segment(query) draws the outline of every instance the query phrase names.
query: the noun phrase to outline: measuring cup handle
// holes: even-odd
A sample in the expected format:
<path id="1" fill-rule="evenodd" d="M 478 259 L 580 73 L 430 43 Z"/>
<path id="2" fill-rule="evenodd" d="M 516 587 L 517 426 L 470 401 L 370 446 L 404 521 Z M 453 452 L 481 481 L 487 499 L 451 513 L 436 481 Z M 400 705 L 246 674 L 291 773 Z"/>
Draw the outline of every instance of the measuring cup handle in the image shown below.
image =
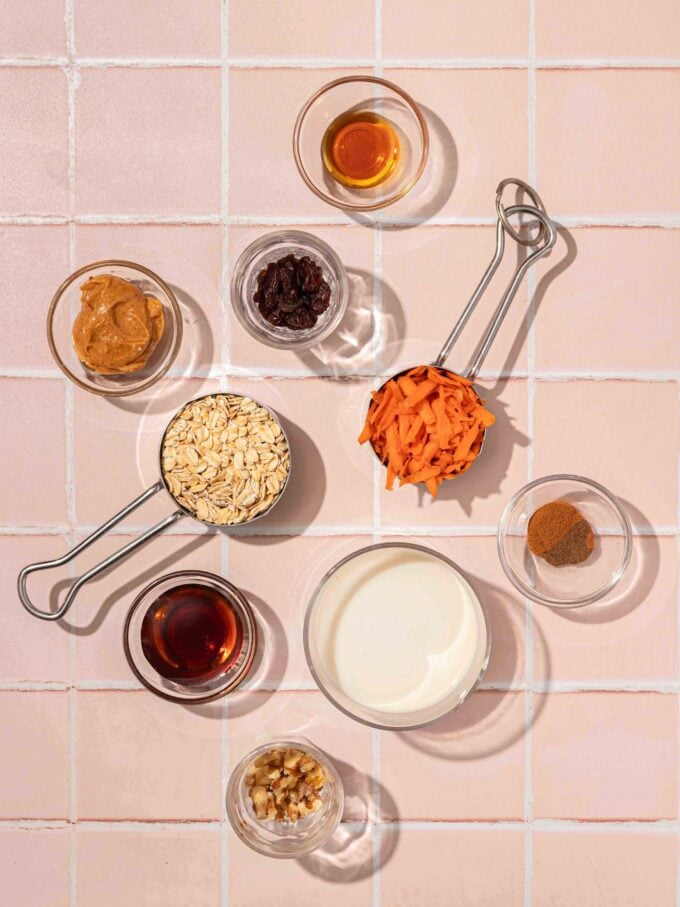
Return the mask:
<path id="1" fill-rule="evenodd" d="M 22 569 L 18 578 L 18 595 L 23 605 L 29 613 L 38 618 L 50 621 L 58 620 L 69 610 L 80 588 L 86 583 L 161 532 L 184 514 L 178 510 L 107 558 L 93 567 L 74 582 L 70 588 L 61 606 L 56 611 L 44 611 L 36 607 L 29 598 L 26 587 L 29 574 L 61 566 L 68 563 L 122 520 L 163 488 L 163 484 L 159 481 L 143 493 L 77 545 L 61 557 L 48 561 L 31 564 Z"/>

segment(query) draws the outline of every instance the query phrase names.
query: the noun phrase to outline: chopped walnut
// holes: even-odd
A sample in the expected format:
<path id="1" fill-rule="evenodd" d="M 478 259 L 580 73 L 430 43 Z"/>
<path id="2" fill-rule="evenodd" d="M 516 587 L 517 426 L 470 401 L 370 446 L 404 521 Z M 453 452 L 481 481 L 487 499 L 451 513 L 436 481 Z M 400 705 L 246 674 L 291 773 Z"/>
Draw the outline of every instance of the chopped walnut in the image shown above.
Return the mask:
<path id="1" fill-rule="evenodd" d="M 256 758 L 246 773 L 245 780 L 257 819 L 293 823 L 306 816 L 318 811 L 322 805 L 320 793 L 326 782 L 323 767 L 310 755 L 301 750 L 290 748 L 277 748 L 269 751 Z"/>

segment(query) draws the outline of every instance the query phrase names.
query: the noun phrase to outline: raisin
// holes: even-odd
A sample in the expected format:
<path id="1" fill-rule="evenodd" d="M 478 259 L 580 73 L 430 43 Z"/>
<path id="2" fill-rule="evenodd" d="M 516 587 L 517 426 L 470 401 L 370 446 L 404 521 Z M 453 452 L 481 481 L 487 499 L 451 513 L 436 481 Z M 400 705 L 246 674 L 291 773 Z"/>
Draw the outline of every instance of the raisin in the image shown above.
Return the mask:
<path id="1" fill-rule="evenodd" d="M 330 304 L 331 290 L 318 263 L 306 255 L 299 258 L 289 254 L 275 262 L 271 262 L 258 273 L 256 290 L 253 295 L 253 301 L 265 319 L 274 326 L 285 326 L 295 330 L 309 329 L 315 325 L 319 316 L 324 313 Z"/>

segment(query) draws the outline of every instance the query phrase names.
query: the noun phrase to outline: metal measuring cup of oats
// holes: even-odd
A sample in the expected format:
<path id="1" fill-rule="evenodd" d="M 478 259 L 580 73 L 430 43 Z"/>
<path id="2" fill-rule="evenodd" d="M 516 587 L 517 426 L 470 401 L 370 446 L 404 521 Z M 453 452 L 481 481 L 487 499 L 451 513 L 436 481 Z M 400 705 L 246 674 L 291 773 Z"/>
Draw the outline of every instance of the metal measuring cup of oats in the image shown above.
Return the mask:
<path id="1" fill-rule="evenodd" d="M 160 479 L 63 556 L 23 567 L 18 578 L 18 595 L 29 614 L 44 620 L 54 621 L 65 615 L 83 585 L 133 552 L 181 518 L 187 516 L 207 525 L 223 528 L 246 525 L 266 516 L 281 498 L 288 484 L 290 473 L 290 450 L 288 438 L 279 419 L 272 410 L 252 398 L 237 394 L 220 393 L 201 396 L 186 403 L 168 423 L 159 446 Z M 176 510 L 75 580 L 60 607 L 53 611 L 45 611 L 35 606 L 27 595 L 27 579 L 33 573 L 65 565 L 161 490 L 168 493 Z"/>

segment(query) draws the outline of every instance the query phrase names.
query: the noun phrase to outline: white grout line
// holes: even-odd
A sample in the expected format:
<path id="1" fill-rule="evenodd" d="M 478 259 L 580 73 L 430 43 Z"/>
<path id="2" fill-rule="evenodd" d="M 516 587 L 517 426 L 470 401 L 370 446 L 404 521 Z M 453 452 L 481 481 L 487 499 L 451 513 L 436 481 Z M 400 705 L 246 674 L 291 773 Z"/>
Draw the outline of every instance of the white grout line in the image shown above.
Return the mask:
<path id="1" fill-rule="evenodd" d="M 373 861 L 372 866 L 372 907 L 381 907 L 381 877 L 382 839 L 380 831 L 381 809 L 382 811 L 380 778 L 381 770 L 381 732 L 374 728 L 371 733 L 372 751 L 372 767 L 373 781 L 371 794 L 373 803 L 373 820 L 374 826 L 371 832 L 371 840 Z M 373 223 L 374 235 L 374 301 L 375 323 L 379 326 L 375 343 L 375 372 L 382 372 L 383 326 L 382 264 L 383 248 L 382 224 L 377 220 Z M 373 459 L 373 542 L 379 541 L 381 530 L 381 487 L 383 480 L 383 468 L 376 458 Z M 383 7 L 382 0 L 374 0 L 374 74 L 379 77 L 382 73 L 382 27 Z"/>
<path id="2" fill-rule="evenodd" d="M 69 211 L 68 232 L 69 264 L 72 272 L 76 267 L 75 226 L 74 220 L 76 209 L 75 93 L 81 78 L 73 65 L 75 49 L 73 16 L 74 12 L 73 0 L 64 0 L 64 23 L 67 45 L 68 61 L 65 71 L 68 95 L 68 181 Z M 77 765 L 78 749 L 78 703 L 75 682 L 77 666 L 77 636 L 71 633 L 69 640 L 69 664 L 71 687 L 69 694 L 69 752 L 70 798 L 69 810 L 70 820 L 73 824 L 70 842 L 70 907 L 77 907 L 78 861 L 76 827 L 78 815 Z M 70 547 L 76 542 L 73 533 L 77 521 L 74 472 L 73 443 L 74 387 L 65 376 L 61 376 L 65 395 L 65 445 L 67 516 L 70 530 L 66 537 Z M 71 565 L 69 573 L 72 580 L 77 576 L 75 565 Z"/>
<path id="3" fill-rule="evenodd" d="M 231 538 L 298 536 L 309 537 L 342 537 L 375 535 L 374 525 L 347 526 L 327 525 L 285 526 L 269 526 L 265 525 L 232 530 L 229 534 Z M 461 524 L 433 526 L 394 524 L 390 526 L 381 526 L 380 535 L 392 537 L 410 535 L 426 538 L 458 537 L 469 538 L 496 537 L 497 526 L 466 526 Z M 0 536 L 44 536 L 69 535 L 69 526 L 44 524 L 40 526 L 0 526 Z M 680 530 L 676 527 L 632 527 L 633 537 L 675 537 Z M 194 532 L 187 531 L 186 525 L 173 525 L 164 532 L 165 536 L 193 537 L 200 535 L 214 535 L 217 533 L 199 528 Z M 146 524 L 126 523 L 112 528 L 107 534 L 111 536 L 129 536 L 149 528 Z M 85 535 L 94 531 L 97 526 L 93 524 L 77 524 L 73 530 L 75 534 Z M 385 473 L 378 462 L 377 474 L 381 486 Z M 614 531 L 600 530 L 600 535 L 620 535 Z"/>
<path id="4" fill-rule="evenodd" d="M 680 58 L 617 57 L 556 59 L 546 58 L 539 60 L 519 57 L 497 58 L 433 58 L 387 57 L 382 59 L 382 67 L 389 69 L 438 69 L 487 70 L 524 69 L 532 65 L 543 70 L 659 69 L 680 69 Z M 263 57 L 237 57 L 229 59 L 228 68 L 235 69 L 348 69 L 375 68 L 374 58 L 351 57 L 341 58 L 285 57 Z M 135 68 L 220 68 L 224 65 L 221 57 L 122 57 L 75 57 L 72 64 L 79 69 Z M 55 67 L 66 68 L 70 61 L 65 57 L 39 56 L 0 58 L 0 68 Z"/>
<path id="5" fill-rule="evenodd" d="M 524 820 L 526 824 L 524 834 L 524 907 L 532 907 L 533 898 L 533 725 L 535 714 L 532 686 L 535 679 L 535 644 L 533 602 L 525 597 L 525 677 L 528 689 L 525 694 L 524 787 Z M 529 439 L 527 451 L 527 482 L 533 481 L 534 475 L 535 383 L 536 355 L 536 341 L 533 319 L 535 312 L 534 296 L 537 284 L 535 270 L 530 268 L 527 276 L 528 292 L 527 316 L 529 320 L 527 342 L 527 366 L 528 370 L 527 395 L 527 420 Z M 536 154 L 536 51 L 535 0 L 529 0 L 528 11 L 528 33 L 529 67 L 527 73 L 527 113 L 528 179 L 530 185 L 536 186 L 537 173 Z"/>
<path id="6" fill-rule="evenodd" d="M 584 681 L 579 680 L 520 682 L 481 682 L 478 691 L 531 692 L 536 694 L 615 693 L 652 693 L 662 695 L 676 694 L 680 692 L 680 680 L 638 679 L 615 679 Z M 65 692 L 72 690 L 87 692 L 144 692 L 146 688 L 136 680 L 122 679 L 100 679 L 96 680 L 75 680 L 68 682 L 50 681 L 0 680 L 0 692 Z M 318 690 L 317 684 L 307 681 L 283 681 L 279 683 L 246 680 L 239 689 L 259 693 L 283 692 L 314 692 Z"/>
<path id="7" fill-rule="evenodd" d="M 54 213 L 14 215 L 0 214 L 0 224 L 14 226 L 37 225 L 61 225 L 73 222 L 78 225 L 221 225 L 275 227 L 286 226 L 339 226 L 350 229 L 365 229 L 363 223 L 338 215 L 230 215 L 223 217 L 217 214 L 161 215 L 125 214 L 111 212 L 98 214 L 78 214 L 71 218 L 63 214 Z M 555 213 L 552 218 L 558 226 L 578 228 L 628 228 L 638 227 L 666 229 L 680 229 L 680 216 L 668 213 L 645 215 L 625 213 L 615 215 L 601 214 L 563 214 Z M 383 227 L 397 227 L 420 226 L 426 229 L 444 226 L 474 227 L 495 225 L 495 219 L 487 215 L 455 216 L 436 215 L 425 219 L 421 217 L 391 216 L 386 214 L 379 217 Z"/>
<path id="8" fill-rule="evenodd" d="M 676 629 L 677 641 L 676 654 L 678 671 L 680 672 L 680 583 L 678 584 L 676 610 Z M 677 852 L 676 885 L 676 907 L 680 907 L 680 828 L 679 830 Z M 677 499 L 676 522 L 680 527 L 680 452 L 679 450 L 677 468 Z M 677 727 L 677 755 L 680 757 L 680 696 L 678 696 L 676 715 Z M 679 774 L 676 780 L 678 787 L 677 815 L 680 820 L 680 758 L 678 758 L 678 770 Z M 678 531 L 676 544 L 678 558 L 680 561 L 680 531 Z M 678 391 L 678 409 L 677 418 L 680 423 L 680 385 Z M 680 684 L 680 673 L 678 673 L 678 681 Z"/>

